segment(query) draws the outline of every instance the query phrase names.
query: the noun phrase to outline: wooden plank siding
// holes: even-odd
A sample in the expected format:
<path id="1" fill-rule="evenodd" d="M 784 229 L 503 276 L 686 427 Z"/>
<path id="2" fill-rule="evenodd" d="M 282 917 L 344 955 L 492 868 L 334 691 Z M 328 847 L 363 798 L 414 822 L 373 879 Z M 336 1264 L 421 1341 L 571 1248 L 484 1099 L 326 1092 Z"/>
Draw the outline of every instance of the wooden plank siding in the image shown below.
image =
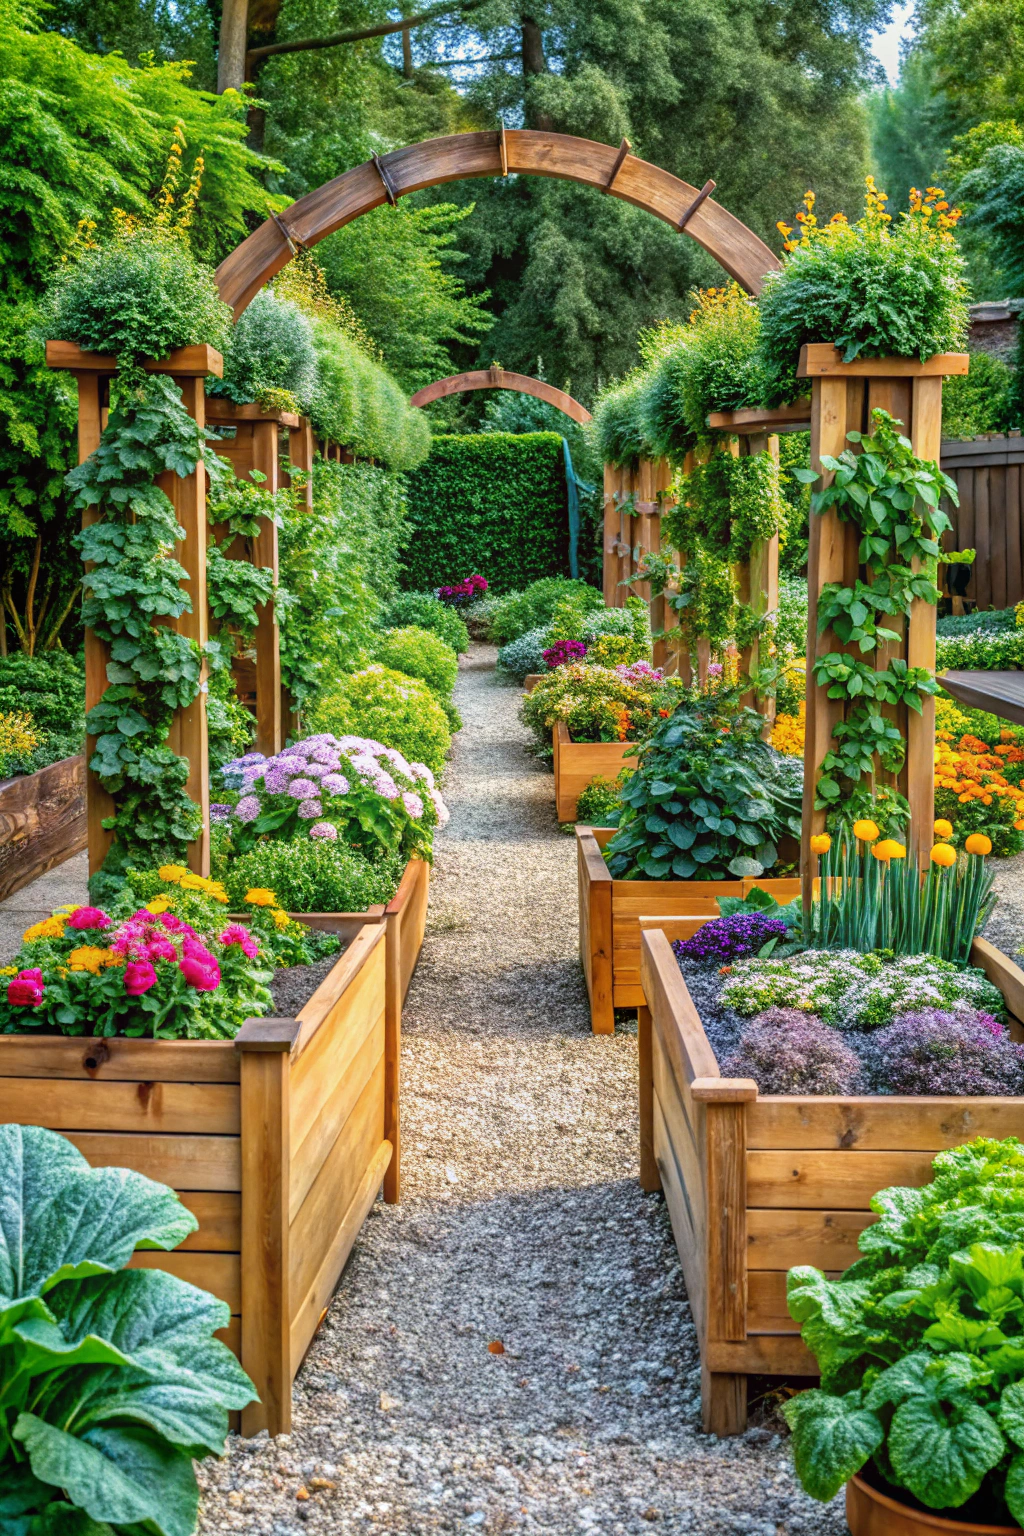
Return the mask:
<path id="1" fill-rule="evenodd" d="M 87 847 L 87 837 L 85 756 L 81 754 L 52 763 L 34 773 L 0 782 L 0 901 Z"/>
<path id="2" fill-rule="evenodd" d="M 1023 1098 L 961 1098 L 760 1096 L 753 1081 L 724 1079 L 669 943 L 681 919 L 661 925 L 655 917 L 643 922 L 641 969 L 645 1003 L 640 1012 L 640 1096 L 643 1188 L 663 1188 L 701 1346 L 704 1428 L 717 1434 L 739 1433 L 746 1425 L 746 1378 L 751 1375 L 808 1376 L 817 1368 L 785 1306 L 786 1273 L 794 1265 L 813 1265 L 838 1275 L 858 1257 L 858 1234 L 875 1220 L 869 1204 L 877 1190 L 893 1185 L 920 1186 L 931 1179 L 934 1155 L 980 1135 L 999 1138 L 1018 1133 L 1024 1111 Z M 1024 971 L 980 939 L 971 956 L 1000 987 L 1012 1011 L 1024 998 Z M 642 1157 L 646 1122 L 653 1137 L 653 1159 Z"/>
<path id="3" fill-rule="evenodd" d="M 636 768 L 635 744 L 626 742 L 573 742 L 566 724 L 560 721 L 552 730 L 553 741 L 556 815 L 560 824 L 570 823 L 576 820 L 576 807 L 579 796 L 595 777 L 601 777 L 614 781 L 623 767 Z"/>
<path id="4" fill-rule="evenodd" d="M 1024 598 L 1024 437 L 1017 433 L 963 441 L 943 440 L 941 447 L 941 467 L 957 484 L 960 501 L 959 509 L 947 499 L 942 504 L 953 524 L 952 530 L 942 537 L 945 550 L 977 549 L 965 595 L 982 609 L 1014 606 Z"/>
<path id="5" fill-rule="evenodd" d="M 292 1384 L 370 1206 L 389 1172 L 399 1135 L 397 1104 L 385 1091 L 398 1080 L 395 1054 L 400 1046 L 401 952 L 387 942 L 389 918 L 357 926 L 350 918 L 318 916 L 317 927 L 337 929 L 350 943 L 295 1020 L 251 1019 L 233 1042 L 0 1036 L 0 1119 L 59 1130 L 96 1166 L 126 1166 L 175 1189 L 199 1222 L 198 1230 L 170 1254 L 150 1250 L 133 1255 L 132 1268 L 159 1268 L 214 1293 L 230 1307 L 232 1325 L 221 1332 L 257 1385 L 261 1400 L 242 1412 L 242 1433 L 285 1433 L 290 1425 Z M 426 906 L 426 866 L 414 861 L 395 922 L 409 913 L 410 953 Z"/>

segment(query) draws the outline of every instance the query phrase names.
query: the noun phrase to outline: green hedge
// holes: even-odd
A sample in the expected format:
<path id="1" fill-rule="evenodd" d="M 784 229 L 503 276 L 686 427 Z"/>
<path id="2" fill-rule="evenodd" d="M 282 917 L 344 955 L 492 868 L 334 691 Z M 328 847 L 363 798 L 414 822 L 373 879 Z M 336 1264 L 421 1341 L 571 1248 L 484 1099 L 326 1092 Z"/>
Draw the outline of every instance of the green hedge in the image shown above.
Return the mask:
<path id="1" fill-rule="evenodd" d="M 428 459 L 408 476 L 408 511 L 412 534 L 403 555 L 403 584 L 408 588 L 429 589 L 479 571 L 487 577 L 492 589 L 500 592 L 520 588 L 541 577 L 568 573 L 568 514 L 562 442 L 556 433 L 491 434 L 435 436 Z"/>

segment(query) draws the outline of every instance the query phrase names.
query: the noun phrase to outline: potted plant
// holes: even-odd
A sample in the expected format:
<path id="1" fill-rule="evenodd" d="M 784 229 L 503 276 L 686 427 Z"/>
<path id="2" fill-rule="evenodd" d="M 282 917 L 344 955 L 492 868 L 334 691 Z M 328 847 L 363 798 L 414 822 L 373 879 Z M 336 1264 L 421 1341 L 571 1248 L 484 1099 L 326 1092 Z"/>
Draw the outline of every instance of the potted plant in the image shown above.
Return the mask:
<path id="1" fill-rule="evenodd" d="M 813 1266 L 795 1266 L 788 1275 L 788 1305 L 821 1369 L 821 1387 L 794 1396 L 782 1410 L 792 1429 L 795 1466 L 804 1489 L 815 1499 L 830 1500 L 844 1484 L 851 1535 L 1001 1532 L 1019 1531 L 1024 1517 L 1024 1144 L 1013 1138 L 1003 1141 L 978 1139 L 934 1158 L 932 1180 L 920 1188 L 884 1188 L 870 1201 L 876 1221 L 860 1235 L 860 1260 L 845 1275 L 831 1279 Z"/>

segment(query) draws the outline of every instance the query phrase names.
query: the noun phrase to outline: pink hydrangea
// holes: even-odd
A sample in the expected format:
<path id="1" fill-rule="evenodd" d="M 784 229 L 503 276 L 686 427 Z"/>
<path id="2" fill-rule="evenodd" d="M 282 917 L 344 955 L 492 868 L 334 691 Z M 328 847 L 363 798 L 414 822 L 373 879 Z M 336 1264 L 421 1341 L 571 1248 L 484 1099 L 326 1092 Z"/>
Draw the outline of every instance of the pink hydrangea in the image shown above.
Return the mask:
<path id="1" fill-rule="evenodd" d="M 338 832 L 336 827 L 328 821 L 317 821 L 310 827 L 309 832 L 311 838 L 332 841 L 338 839 Z"/>
<path id="2" fill-rule="evenodd" d="M 103 930 L 110 926 L 110 918 L 100 908 L 89 906 L 81 906 L 68 916 L 66 926 L 76 930 Z"/>
<path id="3" fill-rule="evenodd" d="M 348 779 L 340 773 L 333 772 L 326 775 L 321 782 L 322 788 L 332 794 L 343 796 L 348 794 L 350 787 Z"/>
<path id="4" fill-rule="evenodd" d="M 323 807 L 321 801 L 316 798 L 306 798 L 299 803 L 297 814 L 301 819 L 310 820 L 321 817 L 323 813 Z"/>
<path id="5" fill-rule="evenodd" d="M 248 958 L 255 959 L 259 953 L 259 945 L 245 926 L 239 923 L 231 923 L 220 933 L 220 942 L 224 947 L 238 946 Z"/>
<path id="6" fill-rule="evenodd" d="M 255 821 L 259 815 L 261 808 L 259 799 L 253 795 L 246 795 L 240 799 L 235 808 L 235 816 L 244 823 L 250 823 Z"/>
<path id="7" fill-rule="evenodd" d="M 265 791 L 272 794 L 284 793 L 287 789 L 289 781 L 289 772 L 279 767 L 274 767 L 265 774 L 263 782 Z"/>
<path id="8" fill-rule="evenodd" d="M 147 960 L 137 960 L 129 963 L 124 967 L 123 980 L 124 991 L 130 996 L 135 997 L 140 996 L 153 987 L 157 981 L 157 974 L 153 965 Z"/>
<path id="9" fill-rule="evenodd" d="M 426 784 L 431 791 L 435 786 L 435 778 L 428 766 L 419 762 L 409 763 L 409 775 L 413 780 Z"/>
<path id="10" fill-rule="evenodd" d="M 437 824 L 439 828 L 444 828 L 448 823 L 450 819 L 450 814 L 441 796 L 435 789 L 430 789 L 429 794 L 437 816 Z"/>
<path id="11" fill-rule="evenodd" d="M 410 791 L 402 793 L 401 799 L 406 810 L 411 817 L 418 820 L 422 817 L 424 809 L 423 801 L 419 795 Z"/>
<path id="12" fill-rule="evenodd" d="M 308 778 L 321 779 L 328 773 L 328 769 L 321 763 L 313 761 L 308 761 L 305 771 Z"/>
<path id="13" fill-rule="evenodd" d="M 211 965 L 205 965 L 199 959 L 186 956 L 180 961 L 180 969 L 185 982 L 198 991 L 215 991 L 220 983 L 220 968 L 215 962 Z"/>

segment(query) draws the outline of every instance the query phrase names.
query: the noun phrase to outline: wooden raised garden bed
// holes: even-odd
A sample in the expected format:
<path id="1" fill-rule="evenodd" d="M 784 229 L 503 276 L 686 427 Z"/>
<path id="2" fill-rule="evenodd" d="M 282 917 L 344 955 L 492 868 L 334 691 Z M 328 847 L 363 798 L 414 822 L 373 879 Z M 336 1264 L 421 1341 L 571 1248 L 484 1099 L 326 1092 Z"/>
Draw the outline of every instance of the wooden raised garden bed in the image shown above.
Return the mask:
<path id="1" fill-rule="evenodd" d="M 740 1434 L 747 1424 L 747 1375 L 817 1376 L 817 1364 L 786 1309 L 786 1273 L 792 1265 L 811 1265 L 839 1274 L 858 1257 L 857 1237 L 874 1218 L 868 1206 L 875 1192 L 890 1185 L 919 1186 L 929 1181 L 933 1156 L 979 1135 L 997 1138 L 1020 1134 L 1024 1119 L 1024 1098 L 868 1096 L 858 1097 L 762 1096 L 751 1079 L 724 1079 L 669 942 L 691 936 L 701 919 L 643 921 L 641 968 L 646 1004 L 639 1012 L 641 1180 L 645 1190 L 664 1190 L 700 1344 L 704 1428 L 718 1435 Z M 978 939 L 971 958 L 1003 992 L 1014 1023 L 1024 1015 L 1024 972 L 986 941 Z"/>
<path id="2" fill-rule="evenodd" d="M 547 673 L 542 674 L 528 674 L 525 678 L 523 684 L 524 692 L 530 693 L 545 676 L 550 675 Z"/>
<path id="3" fill-rule="evenodd" d="M 0 782 L 0 900 L 4 899 L 41 875 L 85 848 L 87 839 L 85 788 L 86 773 L 84 755 L 80 754 L 48 765 L 36 772 Z"/>
<path id="4" fill-rule="evenodd" d="M 800 895 L 800 879 L 738 879 L 729 881 L 613 880 L 602 851 L 615 834 L 615 828 L 576 827 L 579 898 L 579 944 L 590 1002 L 593 1033 L 613 1033 L 615 1008 L 639 1008 L 646 1002 L 641 979 L 640 915 L 674 917 L 684 914 L 713 917 L 718 915 L 717 896 L 746 896 L 756 884 L 783 903 Z"/>
<path id="5" fill-rule="evenodd" d="M 387 1007 L 385 926 L 323 917 L 318 924 L 346 937 L 349 946 L 297 1017 L 248 1020 L 233 1042 L 0 1035 L 0 1120 L 46 1127 L 67 1135 L 94 1166 L 126 1166 L 174 1188 L 200 1221 L 199 1229 L 174 1253 L 139 1252 L 132 1266 L 161 1268 L 214 1293 L 230 1306 L 231 1322 L 223 1335 L 253 1380 L 261 1399 L 241 1414 L 244 1435 L 266 1428 L 274 1435 L 290 1430 L 292 1383 L 327 1307 L 356 1236 L 399 1149 L 398 1066 L 400 1019 Z"/>
<path id="6" fill-rule="evenodd" d="M 560 824 L 575 821 L 578 797 L 594 778 L 599 776 L 614 781 L 623 767 L 636 768 L 635 743 L 623 742 L 573 742 L 566 723 L 560 722 L 553 727 L 553 763 L 555 779 L 556 814 Z"/>

